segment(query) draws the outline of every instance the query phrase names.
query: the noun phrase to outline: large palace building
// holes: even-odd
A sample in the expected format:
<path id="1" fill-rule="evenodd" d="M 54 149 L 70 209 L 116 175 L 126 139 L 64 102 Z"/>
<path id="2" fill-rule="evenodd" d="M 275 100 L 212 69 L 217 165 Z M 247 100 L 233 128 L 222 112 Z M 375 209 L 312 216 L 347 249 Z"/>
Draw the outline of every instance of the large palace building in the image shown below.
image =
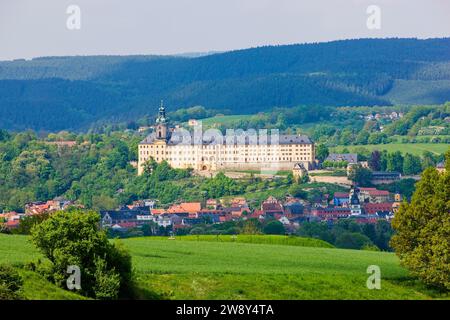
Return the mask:
<path id="1" fill-rule="evenodd" d="M 224 136 L 215 129 L 204 131 L 194 128 L 193 136 L 185 129 L 174 129 L 169 127 L 164 107 L 161 103 L 154 131 L 139 144 L 138 175 L 142 174 L 144 170 L 144 163 L 152 158 L 158 162 L 166 160 L 173 168 L 190 168 L 201 171 L 211 171 L 231 169 L 236 170 L 266 170 L 270 171 L 283 170 L 292 170 L 296 164 L 300 163 L 307 169 L 314 167 L 315 155 L 314 143 L 307 136 L 291 135 L 265 134 L 265 130 L 258 134 L 240 131 L 228 133 Z"/>

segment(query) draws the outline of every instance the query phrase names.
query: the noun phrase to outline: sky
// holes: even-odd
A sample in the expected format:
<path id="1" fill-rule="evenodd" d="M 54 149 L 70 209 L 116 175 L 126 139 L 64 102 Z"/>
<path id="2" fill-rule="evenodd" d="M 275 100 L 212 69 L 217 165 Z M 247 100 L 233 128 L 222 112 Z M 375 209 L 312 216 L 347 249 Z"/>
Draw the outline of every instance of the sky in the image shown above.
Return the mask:
<path id="1" fill-rule="evenodd" d="M 415 37 L 419 38 L 450 37 L 450 0 L 125 0 L 0 0 L 0 60 L 25 59 L 42 56 L 89 55 L 172 54 L 197 52 L 224 51 L 267 45 L 319 42 L 342 39 L 400 37 Z M 379 22 L 379 28 L 368 28 L 367 19 Z M 379 16 L 372 11 L 368 15 L 367 8 L 372 5 L 379 7 Z M 79 11 L 79 15 L 74 11 L 66 12 L 74 4 Z"/>

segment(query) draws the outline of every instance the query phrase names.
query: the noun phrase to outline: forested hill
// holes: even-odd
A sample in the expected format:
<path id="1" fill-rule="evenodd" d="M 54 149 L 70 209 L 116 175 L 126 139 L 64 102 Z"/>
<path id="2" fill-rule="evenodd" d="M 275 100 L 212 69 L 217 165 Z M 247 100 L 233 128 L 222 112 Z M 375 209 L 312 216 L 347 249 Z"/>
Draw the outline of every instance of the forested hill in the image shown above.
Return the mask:
<path id="1" fill-rule="evenodd" d="M 122 56 L 55 57 L 0 62 L 0 128 L 20 130 L 29 128 L 40 130 L 84 129 L 99 121 L 125 121 L 156 112 L 160 99 L 164 99 L 170 110 L 199 104 L 212 109 L 226 109 L 236 114 L 262 111 L 277 106 L 305 105 L 314 108 L 323 106 L 389 105 L 394 103 L 409 104 L 435 104 L 450 101 L 450 38 L 425 40 L 409 39 L 368 39 L 337 41 L 325 43 L 263 47 L 209 55 L 195 58 L 162 56 Z"/>

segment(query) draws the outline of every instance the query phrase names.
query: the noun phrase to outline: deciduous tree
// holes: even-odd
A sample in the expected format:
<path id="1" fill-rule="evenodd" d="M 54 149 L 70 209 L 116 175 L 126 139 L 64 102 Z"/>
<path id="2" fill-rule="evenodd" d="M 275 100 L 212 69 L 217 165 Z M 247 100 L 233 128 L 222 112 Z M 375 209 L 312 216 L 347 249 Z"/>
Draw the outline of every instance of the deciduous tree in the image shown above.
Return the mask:
<path id="1" fill-rule="evenodd" d="M 450 170 L 450 150 L 447 154 L 446 172 L 440 173 L 434 168 L 427 168 L 422 175 L 422 179 L 418 182 L 410 203 L 404 202 L 395 216 L 392 223 L 397 232 L 391 240 L 391 244 L 401 261 L 412 273 L 427 283 L 450 291 Z"/>

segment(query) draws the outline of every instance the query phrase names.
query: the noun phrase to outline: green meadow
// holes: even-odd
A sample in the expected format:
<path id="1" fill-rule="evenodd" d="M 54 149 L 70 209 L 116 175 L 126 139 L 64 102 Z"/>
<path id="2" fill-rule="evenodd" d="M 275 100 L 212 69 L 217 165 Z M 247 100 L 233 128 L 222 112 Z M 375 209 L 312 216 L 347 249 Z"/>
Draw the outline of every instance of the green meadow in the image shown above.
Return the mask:
<path id="1" fill-rule="evenodd" d="M 216 115 L 218 116 L 202 119 L 201 118 L 202 124 L 205 127 L 213 127 L 216 125 L 232 126 L 239 121 L 243 120 L 247 120 L 251 119 L 254 115 Z"/>
<path id="2" fill-rule="evenodd" d="M 292 240 L 283 236 L 238 236 L 236 238 L 221 236 L 221 240 L 214 236 L 201 236 L 177 237 L 173 240 L 161 237 L 136 238 L 121 240 L 131 252 L 141 298 L 174 299 L 420 299 L 449 298 L 427 288 L 408 276 L 408 272 L 400 266 L 397 257 L 392 253 L 336 249 L 325 243 L 309 239 Z M 0 235 L 0 263 L 9 262 L 19 266 L 40 256 L 29 242 L 27 236 L 14 236 Z M 34 299 L 72 299 L 80 296 L 58 289 L 36 274 L 21 270 L 25 277 L 24 293 L 26 297 Z M 371 265 L 378 265 L 381 270 L 381 290 L 369 290 L 366 285 L 368 275 L 367 268 Z"/>
<path id="3" fill-rule="evenodd" d="M 385 151 L 392 152 L 399 151 L 404 154 L 408 153 L 421 156 L 425 150 L 436 154 L 442 154 L 446 152 L 450 147 L 450 145 L 445 143 L 393 143 L 391 144 L 365 145 L 353 146 L 340 146 L 332 148 L 332 152 L 342 153 L 345 148 L 351 152 L 354 152 L 361 148 L 365 148 L 371 151 L 377 150 L 380 151 L 387 150 Z"/>
<path id="4" fill-rule="evenodd" d="M 226 243 L 230 242 L 237 243 L 263 244 L 282 245 L 312 247 L 333 248 L 333 246 L 327 242 L 317 239 L 294 236 L 266 235 L 240 235 L 236 236 L 226 235 L 189 235 L 185 236 L 180 236 L 173 239 L 167 239 L 167 237 L 152 237 L 151 240 L 161 240 L 184 241 L 203 241 L 221 243 Z"/>

